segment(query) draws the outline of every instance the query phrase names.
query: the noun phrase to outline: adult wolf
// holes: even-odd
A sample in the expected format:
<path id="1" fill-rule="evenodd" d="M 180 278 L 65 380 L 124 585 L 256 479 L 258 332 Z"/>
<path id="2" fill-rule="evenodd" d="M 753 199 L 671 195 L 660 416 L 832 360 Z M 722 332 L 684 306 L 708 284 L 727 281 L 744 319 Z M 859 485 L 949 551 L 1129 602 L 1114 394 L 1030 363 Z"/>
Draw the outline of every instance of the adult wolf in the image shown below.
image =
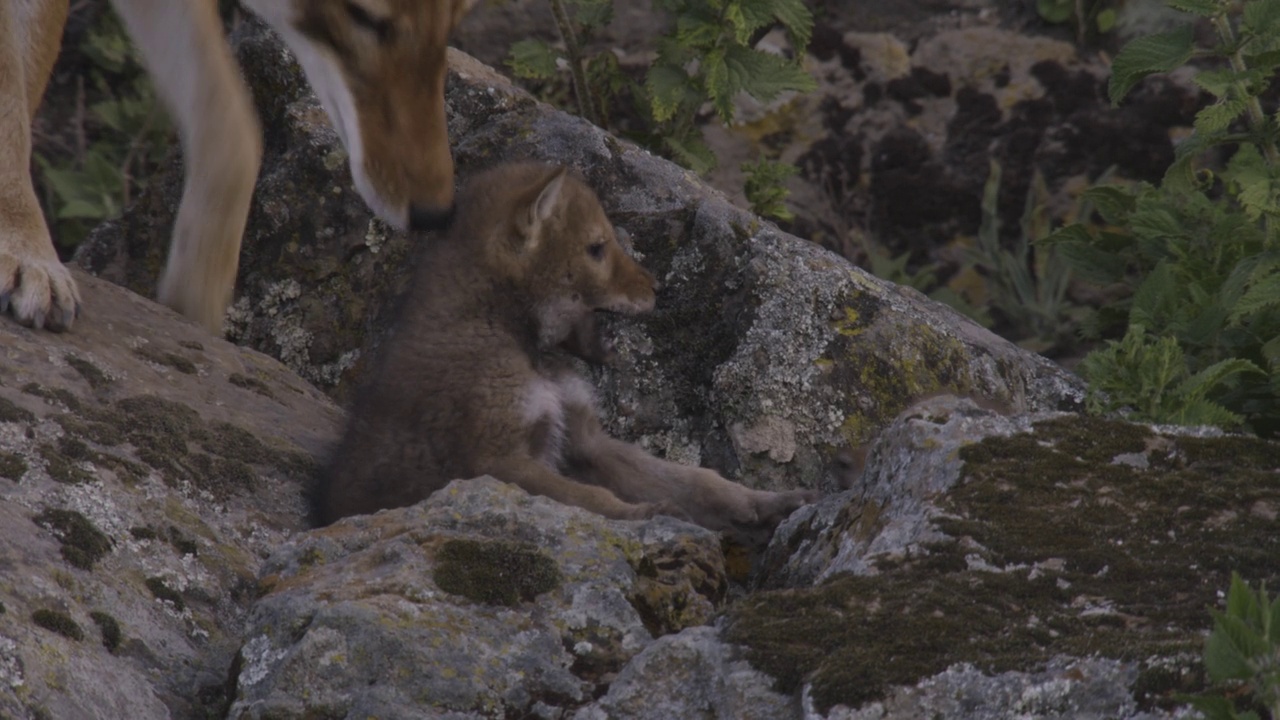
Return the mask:
<path id="1" fill-rule="evenodd" d="M 372 211 L 397 228 L 431 229 L 446 225 L 453 203 L 453 164 L 449 151 L 443 98 L 448 34 L 477 0 L 242 0 L 243 4 L 271 25 L 294 53 L 348 151 L 354 184 Z M 157 297 L 166 304 L 217 332 L 233 290 L 241 240 L 261 156 L 261 131 L 247 91 L 225 41 L 215 0 L 111 0 L 143 56 L 157 88 L 179 129 L 185 161 L 185 187 Z M 57 258 L 30 179 L 31 123 L 58 53 L 69 0 L 0 0 L 0 313 L 10 312 L 26 326 L 67 329 L 79 313 L 80 299 L 73 278 Z"/>
<path id="2" fill-rule="evenodd" d="M 608 357 L 612 348 L 591 321 L 596 310 L 630 314 L 651 311 L 655 302 L 655 278 L 624 251 L 593 191 L 566 170 L 534 163 L 503 165 L 470 179 L 460 197 L 457 218 L 449 233 L 427 247 L 396 323 L 357 396 L 347 431 L 317 492 L 317 519 L 325 524 L 347 515 L 417 503 L 451 480 L 488 474 L 536 493 L 614 518 L 641 518 L 657 513 L 675 514 L 754 546 L 766 541 L 778 522 L 814 495 L 804 491 L 776 493 L 752 489 L 726 479 L 711 469 L 687 466 L 653 457 L 637 446 L 609 437 L 599 423 L 592 390 L 561 353 L 563 348 L 592 360 Z"/>

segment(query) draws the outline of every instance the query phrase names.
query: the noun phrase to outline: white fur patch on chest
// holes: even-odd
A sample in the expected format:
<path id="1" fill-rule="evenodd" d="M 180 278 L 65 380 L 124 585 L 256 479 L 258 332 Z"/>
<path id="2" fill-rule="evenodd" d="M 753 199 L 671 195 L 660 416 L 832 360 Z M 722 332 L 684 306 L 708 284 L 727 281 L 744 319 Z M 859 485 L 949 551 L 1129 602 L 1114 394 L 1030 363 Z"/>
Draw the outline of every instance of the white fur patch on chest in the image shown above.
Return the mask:
<path id="1" fill-rule="evenodd" d="M 560 467 L 566 442 L 568 416 L 575 408 L 586 408 L 594 410 L 594 393 L 590 385 L 583 379 L 573 374 L 566 374 L 557 378 L 539 377 L 531 381 L 525 388 L 522 399 L 521 416 L 531 441 L 531 448 L 537 458 L 553 469 Z"/>

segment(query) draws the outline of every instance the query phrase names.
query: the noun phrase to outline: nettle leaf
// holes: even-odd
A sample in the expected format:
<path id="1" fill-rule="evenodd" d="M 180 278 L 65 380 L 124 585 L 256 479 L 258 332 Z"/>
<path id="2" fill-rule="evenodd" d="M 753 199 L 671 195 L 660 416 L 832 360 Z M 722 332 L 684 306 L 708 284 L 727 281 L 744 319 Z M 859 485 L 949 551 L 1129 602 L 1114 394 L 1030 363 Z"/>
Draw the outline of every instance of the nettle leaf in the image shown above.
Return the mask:
<path id="1" fill-rule="evenodd" d="M 1058 254 L 1069 266 L 1075 275 L 1083 281 L 1101 285 L 1108 285 L 1119 281 L 1124 277 L 1125 263 L 1121 257 L 1113 253 L 1102 250 L 1089 243 L 1076 240 L 1061 240 L 1054 245 Z"/>
<path id="2" fill-rule="evenodd" d="M 1232 70 L 1206 70 L 1198 73 L 1194 78 L 1194 82 L 1199 86 L 1216 97 L 1221 97 L 1227 94 L 1236 78 L 1236 73 Z"/>
<path id="3" fill-rule="evenodd" d="M 1167 262 L 1161 261 L 1136 290 L 1134 294 L 1130 314 L 1131 322 L 1145 327 L 1158 328 L 1163 327 L 1166 320 L 1178 305 L 1185 289 L 1177 282 L 1171 265 Z"/>
<path id="4" fill-rule="evenodd" d="M 1205 667 L 1211 679 L 1215 682 L 1222 682 L 1228 680 L 1246 680 L 1253 676 L 1248 661 L 1253 655 L 1250 650 L 1257 645 L 1250 643 L 1250 637 L 1256 637 L 1243 622 L 1240 618 L 1215 613 L 1215 628 L 1206 642 L 1204 657 Z"/>
<path id="5" fill-rule="evenodd" d="M 1218 6 L 1215 0 L 1166 0 L 1168 5 L 1175 9 L 1197 15 L 1203 17 L 1207 17 L 1211 16 L 1217 12 Z"/>
<path id="6" fill-rule="evenodd" d="M 699 13 L 680 14 L 676 22 L 676 40 L 679 44 L 692 48 L 710 48 L 716 45 L 724 30 L 722 25 L 717 17 Z"/>
<path id="7" fill-rule="evenodd" d="M 1117 55 L 1112 65 L 1112 73 L 1108 89 L 1110 99 L 1114 107 L 1141 80 L 1149 74 L 1167 72 L 1185 63 L 1192 55 L 1194 38 L 1192 28 L 1188 26 L 1169 32 L 1135 39 L 1127 44 Z"/>
<path id="8" fill-rule="evenodd" d="M 816 80 L 798 64 L 776 55 L 743 47 L 730 47 L 724 56 L 730 84 L 736 91 L 743 90 L 762 102 L 770 102 L 781 92 L 790 90 L 805 92 L 816 89 Z"/>
<path id="9" fill-rule="evenodd" d="M 577 7 L 575 15 L 577 22 L 588 28 L 602 27 L 610 22 L 613 16 L 613 0 L 574 0 Z"/>
<path id="10" fill-rule="evenodd" d="M 774 21 L 773 0 L 741 0 L 737 2 L 731 2 L 725 11 L 725 17 L 733 27 L 737 44 L 746 45 L 750 42 L 751 35 L 757 30 L 769 24 Z"/>
<path id="11" fill-rule="evenodd" d="M 1112 185 L 1092 187 L 1081 194 L 1081 200 L 1092 203 L 1099 214 L 1108 223 L 1114 225 L 1122 224 L 1135 207 L 1136 199 L 1132 193 L 1124 188 Z"/>
<path id="12" fill-rule="evenodd" d="M 1231 310 L 1229 321 L 1232 325 L 1238 325 L 1251 315 L 1270 310 L 1280 310 L 1280 272 L 1273 273 L 1252 284 Z"/>
<path id="13" fill-rule="evenodd" d="M 1197 113 L 1193 124 L 1197 133 L 1212 134 L 1227 130 L 1233 122 L 1245 112 L 1249 101 L 1245 98 L 1233 96 L 1221 99 L 1217 102 L 1206 107 Z"/>
<path id="14" fill-rule="evenodd" d="M 715 49 L 707 53 L 702 59 L 701 68 L 708 97 L 721 120 L 726 124 L 731 123 L 734 113 L 733 96 L 741 87 L 742 78 L 731 71 L 726 61 L 725 50 Z"/>
<path id="15" fill-rule="evenodd" d="M 1255 0 L 1244 4 L 1242 19 L 1242 30 L 1246 33 L 1261 37 L 1274 37 L 1280 27 L 1280 0 Z"/>
<path id="16" fill-rule="evenodd" d="M 507 60 L 507 64 L 515 75 L 523 78 L 544 80 L 554 78 L 558 73 L 557 62 L 561 55 L 546 42 L 534 39 L 525 39 L 512 44 Z"/>
<path id="17" fill-rule="evenodd" d="M 811 37 L 814 23 L 813 16 L 811 12 L 802 0 L 771 0 L 774 17 L 786 27 L 797 55 L 800 56 L 808 45 Z"/>
<path id="18" fill-rule="evenodd" d="M 1272 176 L 1274 171 L 1264 158 L 1256 145 L 1244 143 L 1229 162 L 1225 175 L 1237 184 L 1236 196 L 1250 219 L 1257 220 L 1263 213 L 1273 215 L 1280 214 L 1280 184 Z"/>
<path id="19" fill-rule="evenodd" d="M 1252 373 L 1264 373 L 1257 365 L 1247 359 L 1239 358 L 1228 358 L 1205 368 L 1180 384 L 1178 393 L 1188 398 L 1205 398 L 1213 388 L 1237 375 Z"/>
<path id="20" fill-rule="evenodd" d="M 716 158 L 711 149 L 698 137 L 692 134 L 686 137 L 668 136 L 663 138 L 663 142 L 681 164 L 698 174 L 703 174 L 708 172 L 716 166 Z"/>
<path id="21" fill-rule="evenodd" d="M 1037 0 L 1036 6 L 1037 14 L 1047 22 L 1056 24 L 1065 22 L 1071 18 L 1074 14 L 1074 2 L 1071 0 Z"/>
<path id="22" fill-rule="evenodd" d="M 645 81 L 651 105 L 653 119 L 657 122 L 664 122 L 673 118 L 691 89 L 689 75 L 680 67 L 664 63 L 652 65 Z"/>

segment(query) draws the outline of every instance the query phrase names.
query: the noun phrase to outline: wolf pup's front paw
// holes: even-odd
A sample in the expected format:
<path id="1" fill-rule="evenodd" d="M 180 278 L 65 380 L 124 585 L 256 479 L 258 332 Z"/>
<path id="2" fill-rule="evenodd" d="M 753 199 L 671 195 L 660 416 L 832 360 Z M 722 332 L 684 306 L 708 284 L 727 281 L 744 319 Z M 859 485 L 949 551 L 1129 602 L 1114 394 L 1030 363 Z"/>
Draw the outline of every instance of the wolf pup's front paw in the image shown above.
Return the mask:
<path id="1" fill-rule="evenodd" d="M 0 242 L 0 313 L 10 313 L 24 326 L 60 331 L 68 329 L 80 312 L 81 302 L 77 286 L 69 270 L 58 259 L 51 245 L 45 250 L 39 250 L 33 253 L 25 252 L 21 242 L 16 244 Z"/>

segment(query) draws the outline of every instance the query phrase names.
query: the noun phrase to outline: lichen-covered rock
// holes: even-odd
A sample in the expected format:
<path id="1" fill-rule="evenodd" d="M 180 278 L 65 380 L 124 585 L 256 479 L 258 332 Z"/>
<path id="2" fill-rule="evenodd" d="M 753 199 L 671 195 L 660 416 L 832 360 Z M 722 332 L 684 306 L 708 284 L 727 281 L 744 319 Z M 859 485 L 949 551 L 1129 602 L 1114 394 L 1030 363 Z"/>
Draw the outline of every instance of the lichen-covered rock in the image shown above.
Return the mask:
<path id="1" fill-rule="evenodd" d="M 1059 414 L 1003 419 L 967 400 L 939 397 L 909 410 L 884 434 L 854 489 L 797 512 L 775 535 L 762 582 L 778 589 L 757 593 L 730 609 L 727 640 L 743 645 L 753 666 L 777 678 L 779 690 L 805 692 L 814 713 L 831 717 L 1139 717 L 1176 711 L 1175 693 L 1204 689 L 1199 654 L 1213 607 L 1234 570 L 1254 582 L 1280 580 L 1280 537 L 1274 530 L 1280 495 L 1280 443 Z M 975 709 L 951 699 L 989 693 L 987 704 Z M 1084 663 L 1085 657 L 1113 664 L 1107 669 Z M 1029 706 L 1009 693 L 1039 698 Z"/>
<path id="2" fill-rule="evenodd" d="M 404 717 L 412 706 L 414 716 L 483 717 L 558 717 L 558 712 L 585 705 L 606 688 L 627 662 L 660 635 L 707 622 L 724 598 L 726 581 L 717 537 L 709 531 L 665 517 L 643 522 L 618 522 L 534 496 L 490 478 L 454 482 L 420 505 L 351 518 L 296 538 L 272 556 L 264 571 L 265 596 L 258 602 L 247 625 L 231 718 Z"/>
<path id="3" fill-rule="evenodd" d="M 250 604 L 261 560 L 289 533 L 304 526 L 303 490 L 319 455 L 336 436 L 341 412 L 328 399 L 271 358 L 215 338 L 171 312 L 108 283 L 77 272 L 87 311 L 72 333 L 51 334 L 0 321 L 0 557 L 0 716 L 11 718 L 153 718 L 217 716 L 227 700 L 224 683 L 239 642 L 239 624 Z"/>
<path id="4" fill-rule="evenodd" d="M 676 718 L 705 718 L 709 720 L 781 720 L 799 717 L 799 703 L 793 698 L 770 690 L 770 678 L 751 668 L 741 656 L 740 650 L 722 641 L 714 627 L 695 627 L 658 639 L 633 658 L 610 685 L 608 693 L 598 701 L 577 711 L 574 720 L 670 720 Z"/>
<path id="5" fill-rule="evenodd" d="M 612 432 L 674 460 L 710 466 L 751 486 L 770 488 L 818 487 L 828 482 L 828 463 L 838 448 L 864 443 L 915 397 L 940 390 L 992 397 L 1024 411 L 1078 407 L 1080 381 L 1043 358 L 1024 351 L 917 293 L 877 279 L 829 252 L 784 232 L 735 207 L 688 172 L 580 120 L 537 102 L 486 67 L 453 51 L 447 95 L 450 131 L 459 172 L 466 174 L 500 161 L 530 158 L 573 166 L 581 171 L 662 287 L 654 314 L 618 328 L 620 361 L 614 369 L 595 375 Z M 240 32 L 238 51 L 269 127 L 263 170 L 246 234 L 238 298 L 229 319 L 231 337 L 277 357 L 312 381 L 344 399 L 382 335 L 391 299 L 404 283 L 413 240 L 375 222 L 350 187 L 341 149 L 283 46 L 250 22 Z M 100 231 L 81 254 L 82 262 L 145 293 L 153 288 L 155 245 L 143 252 L 121 239 L 143 237 L 163 245 L 178 190 L 171 182 L 151 194 L 165 196 Z"/>

